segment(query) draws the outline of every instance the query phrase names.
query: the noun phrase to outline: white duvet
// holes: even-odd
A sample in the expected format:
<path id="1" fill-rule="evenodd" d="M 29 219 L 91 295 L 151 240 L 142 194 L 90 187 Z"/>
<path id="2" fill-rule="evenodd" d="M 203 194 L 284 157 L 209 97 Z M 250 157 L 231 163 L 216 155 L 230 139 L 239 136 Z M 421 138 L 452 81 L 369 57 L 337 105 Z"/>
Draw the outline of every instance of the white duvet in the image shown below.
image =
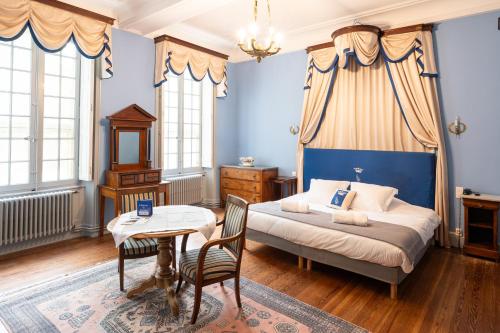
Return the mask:
<path id="1" fill-rule="evenodd" d="M 385 242 L 361 236 L 315 226 L 263 213 L 248 211 L 248 228 L 282 238 L 294 243 L 328 251 L 346 256 L 353 259 L 367 261 L 389 267 L 401 267 L 405 273 L 411 272 L 414 267 L 406 255 L 400 248 Z M 435 228 L 440 224 L 440 218 L 433 210 L 413 205 L 395 198 L 386 212 L 380 212 L 362 211 L 368 216 L 369 220 L 397 224 L 412 228 L 417 231 L 424 243 L 433 237 Z M 330 213 L 333 209 L 323 205 L 310 203 L 310 209 Z M 293 196 L 297 199 L 305 200 L 304 193 Z"/>

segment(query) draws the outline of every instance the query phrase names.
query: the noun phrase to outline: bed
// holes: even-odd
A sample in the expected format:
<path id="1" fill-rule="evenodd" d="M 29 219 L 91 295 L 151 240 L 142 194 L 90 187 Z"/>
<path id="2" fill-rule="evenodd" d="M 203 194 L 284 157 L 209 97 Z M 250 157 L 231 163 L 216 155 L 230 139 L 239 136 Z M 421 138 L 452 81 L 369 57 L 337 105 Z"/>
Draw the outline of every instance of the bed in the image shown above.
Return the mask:
<path id="1" fill-rule="evenodd" d="M 250 207 L 248 217 L 247 238 L 285 251 L 310 260 L 333 266 L 367 276 L 390 284 L 391 298 L 397 298 L 397 287 L 418 263 L 433 242 L 434 229 L 438 227 L 440 220 L 433 210 L 434 206 L 435 176 L 436 159 L 433 153 L 419 153 L 325 149 L 305 149 L 303 178 L 304 192 L 308 191 L 311 178 L 356 181 L 355 168 L 362 168 L 361 182 L 394 187 L 399 190 L 397 197 L 390 204 L 387 212 L 364 211 L 370 220 L 408 227 L 415 231 L 424 243 L 410 260 L 404 251 L 397 246 L 381 240 L 337 230 L 327 229 L 317 225 L 308 224 L 276 214 L 266 213 Z M 312 210 L 327 214 L 332 209 L 322 205 L 310 204 Z M 298 197 L 306 195 L 302 192 Z"/>

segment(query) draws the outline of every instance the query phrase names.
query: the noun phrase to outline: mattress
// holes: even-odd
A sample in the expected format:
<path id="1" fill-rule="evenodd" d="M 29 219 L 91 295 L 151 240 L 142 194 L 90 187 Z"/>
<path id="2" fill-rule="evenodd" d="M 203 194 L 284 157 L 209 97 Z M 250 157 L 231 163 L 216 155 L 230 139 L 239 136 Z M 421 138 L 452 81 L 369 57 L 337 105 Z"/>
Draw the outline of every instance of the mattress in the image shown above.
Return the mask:
<path id="1" fill-rule="evenodd" d="M 409 273 L 415 268 L 403 250 L 389 243 L 365 237 L 303 223 L 285 218 L 258 212 L 248 211 L 247 227 L 251 229 L 278 237 L 294 243 L 343 255 L 352 259 L 367 261 L 389 267 L 400 267 L 405 273 Z M 433 237 L 435 228 L 440 224 L 440 218 L 433 210 L 413 205 L 395 198 L 386 212 L 379 212 L 363 211 L 370 220 L 402 225 L 413 229 L 417 231 L 425 245 Z M 310 204 L 310 209 L 330 213 L 333 209 L 323 205 L 315 204 Z M 295 195 L 295 199 L 303 199 L 304 193 Z"/>

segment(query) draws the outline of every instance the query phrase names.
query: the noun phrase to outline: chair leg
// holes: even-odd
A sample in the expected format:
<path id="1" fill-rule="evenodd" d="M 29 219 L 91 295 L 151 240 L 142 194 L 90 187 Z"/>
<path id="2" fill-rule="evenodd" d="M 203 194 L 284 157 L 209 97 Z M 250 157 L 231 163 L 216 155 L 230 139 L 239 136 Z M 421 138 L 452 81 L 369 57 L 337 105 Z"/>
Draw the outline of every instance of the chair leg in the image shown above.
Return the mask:
<path id="1" fill-rule="evenodd" d="M 243 307 L 242 306 L 241 304 L 240 293 L 240 280 L 239 276 L 236 276 L 235 279 L 235 286 L 234 290 L 235 290 L 236 301 L 239 308 Z"/>
<path id="2" fill-rule="evenodd" d="M 124 291 L 124 262 L 125 262 L 124 258 L 120 256 L 119 261 L 119 273 L 120 287 L 120 291 Z"/>
<path id="3" fill-rule="evenodd" d="M 191 324 L 194 325 L 196 321 L 200 308 L 202 292 L 202 286 L 197 284 L 195 288 L 195 298 L 194 303 L 193 312 L 191 320 Z"/>
<path id="4" fill-rule="evenodd" d="M 182 275 L 179 275 L 178 282 L 176 289 L 176 293 L 180 293 L 178 292 L 180 291 L 183 280 L 183 279 Z"/>
<path id="5" fill-rule="evenodd" d="M 176 253 L 176 236 L 172 237 L 172 266 L 175 272 L 177 271 Z"/>

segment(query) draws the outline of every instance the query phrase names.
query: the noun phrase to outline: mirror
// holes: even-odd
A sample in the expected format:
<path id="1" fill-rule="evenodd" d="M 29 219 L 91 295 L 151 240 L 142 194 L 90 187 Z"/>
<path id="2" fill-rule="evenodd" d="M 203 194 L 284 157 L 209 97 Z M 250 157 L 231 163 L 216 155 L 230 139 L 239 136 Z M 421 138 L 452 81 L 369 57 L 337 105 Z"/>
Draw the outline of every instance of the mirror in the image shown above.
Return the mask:
<path id="1" fill-rule="evenodd" d="M 118 162 L 121 164 L 139 164 L 140 146 L 139 144 L 140 140 L 140 136 L 139 132 L 121 131 L 119 133 L 119 143 Z"/>

